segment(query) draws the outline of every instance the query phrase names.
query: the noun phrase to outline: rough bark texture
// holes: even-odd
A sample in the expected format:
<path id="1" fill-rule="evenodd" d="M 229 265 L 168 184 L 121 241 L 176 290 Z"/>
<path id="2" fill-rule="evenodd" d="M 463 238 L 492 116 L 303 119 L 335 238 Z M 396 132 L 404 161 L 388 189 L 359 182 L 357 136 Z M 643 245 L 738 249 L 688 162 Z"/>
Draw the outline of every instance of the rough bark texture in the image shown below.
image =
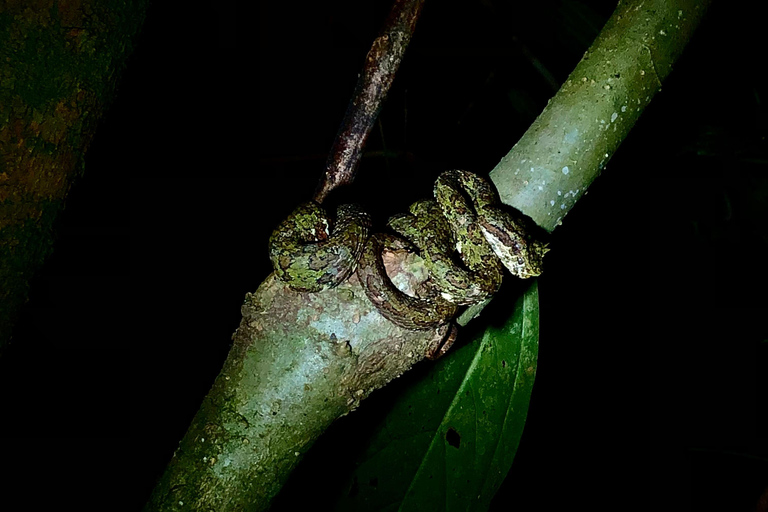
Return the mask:
<path id="1" fill-rule="evenodd" d="M 234 336 L 235 342 L 223 369 L 157 486 L 145 511 L 264 511 L 302 455 L 334 419 L 349 412 L 372 391 L 400 375 L 421 358 L 438 333 L 400 330 L 372 308 L 355 278 L 339 287 L 316 294 L 301 294 L 290 291 L 271 275 L 255 293 L 246 296 L 241 324 Z M 700 19 L 704 3 L 685 0 L 622 3 L 573 76 L 528 133 L 491 175 L 505 202 L 515 206 L 551 231 L 596 175 L 654 93 Z M 516 169 L 523 158 L 535 163 L 528 167 L 549 169 L 542 187 L 560 199 L 556 216 L 539 204 L 553 200 L 541 190 Z M 416 275 L 423 280 L 423 269 L 418 260 L 390 259 L 387 266 L 396 280 Z M 517 195 L 518 187 L 535 186 L 536 192 Z M 607 86 L 625 92 L 615 97 Z M 557 154 L 559 160 L 550 160 L 548 154 Z M 573 175 L 562 168 L 573 166 Z"/>
<path id="2" fill-rule="evenodd" d="M 73 180 L 82 170 L 82 158 L 93 136 L 97 122 L 112 98 L 116 82 L 144 18 L 147 0 L 123 0 L 107 2 L 103 0 L 0 0 L 0 352 L 9 340 L 14 319 L 27 298 L 29 281 L 50 251 L 52 243 L 52 225 Z"/>

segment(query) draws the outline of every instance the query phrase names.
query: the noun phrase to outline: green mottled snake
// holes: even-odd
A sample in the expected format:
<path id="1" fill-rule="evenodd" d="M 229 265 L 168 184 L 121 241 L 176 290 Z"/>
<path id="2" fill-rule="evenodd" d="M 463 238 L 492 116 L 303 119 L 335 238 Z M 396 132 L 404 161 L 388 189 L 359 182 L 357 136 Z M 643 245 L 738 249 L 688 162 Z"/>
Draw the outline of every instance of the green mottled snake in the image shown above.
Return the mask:
<path id="1" fill-rule="evenodd" d="M 369 234 L 370 226 L 369 216 L 356 205 L 342 205 L 337 208 L 335 224 L 331 233 L 329 217 L 323 208 L 315 202 L 308 202 L 297 207 L 284 221 L 279 224 L 270 237 L 269 244 L 270 259 L 277 276 L 295 290 L 306 292 L 316 292 L 336 286 L 347 279 L 353 273 Z"/>
<path id="2" fill-rule="evenodd" d="M 459 306 L 479 303 L 495 293 L 500 286 L 503 266 L 520 279 L 539 275 L 546 246 L 532 237 L 522 215 L 501 208 L 494 188 L 488 181 L 468 171 L 452 170 L 441 174 L 434 185 L 434 201 L 418 201 L 409 207 L 410 213 L 393 216 L 387 224 L 403 238 L 381 233 L 369 235 L 370 221 L 368 215 L 355 205 L 338 206 L 334 225 L 321 206 L 312 202 L 301 205 L 275 229 L 270 238 L 270 257 L 277 276 L 298 291 L 316 292 L 338 285 L 349 277 L 355 269 L 367 296 L 382 315 L 403 328 L 417 330 L 434 328 L 451 321 Z M 430 295 L 423 298 L 413 297 L 399 290 L 387 276 L 381 257 L 382 250 L 416 249 L 430 273 Z M 456 264 L 455 252 L 461 263 Z"/>

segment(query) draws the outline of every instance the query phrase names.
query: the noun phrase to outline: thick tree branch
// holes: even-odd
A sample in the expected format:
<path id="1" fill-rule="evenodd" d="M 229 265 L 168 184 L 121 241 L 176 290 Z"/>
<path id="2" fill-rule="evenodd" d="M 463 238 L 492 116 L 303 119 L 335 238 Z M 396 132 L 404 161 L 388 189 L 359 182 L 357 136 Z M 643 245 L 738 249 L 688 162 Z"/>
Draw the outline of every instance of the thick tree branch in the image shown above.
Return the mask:
<path id="1" fill-rule="evenodd" d="M 428 345 L 440 332 L 402 330 L 385 320 L 369 303 L 355 278 L 334 289 L 314 294 L 295 293 L 270 275 L 254 294 L 246 296 L 241 324 L 234 336 L 234 345 L 220 374 L 154 492 L 146 510 L 264 510 L 311 444 L 335 419 L 353 410 L 369 393 L 402 374 L 425 355 Z M 513 204 L 551 231 L 592 180 L 656 91 L 702 16 L 704 3 L 687 0 L 638 1 L 622 3 L 575 72 L 524 137 L 491 174 L 506 204 Z M 393 278 L 424 278 L 419 260 L 402 254 L 392 256 L 387 264 Z M 553 197 L 561 198 L 554 215 L 551 210 Z"/>

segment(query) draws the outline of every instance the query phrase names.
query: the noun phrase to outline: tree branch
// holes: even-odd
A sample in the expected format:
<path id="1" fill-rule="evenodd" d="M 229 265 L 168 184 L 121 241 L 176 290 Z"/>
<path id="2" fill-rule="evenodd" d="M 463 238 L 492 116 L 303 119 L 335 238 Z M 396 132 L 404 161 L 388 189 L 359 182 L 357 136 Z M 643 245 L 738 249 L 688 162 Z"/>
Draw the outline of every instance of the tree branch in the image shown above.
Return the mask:
<path id="1" fill-rule="evenodd" d="M 682 52 L 710 2 L 676 0 L 672 2 L 658 1 L 650 2 L 622 2 L 570 76 L 520 140 L 490 173 L 504 203 L 523 212 L 548 231 L 552 232 L 604 168 L 671 71 L 672 65 Z"/>
<path id="2" fill-rule="evenodd" d="M 352 182 L 367 139 L 409 43 L 424 4 L 424 0 L 396 0 L 381 32 L 374 42 L 368 54 L 354 92 L 326 163 L 325 173 L 315 194 L 315 200 L 321 203 L 334 188 Z"/>

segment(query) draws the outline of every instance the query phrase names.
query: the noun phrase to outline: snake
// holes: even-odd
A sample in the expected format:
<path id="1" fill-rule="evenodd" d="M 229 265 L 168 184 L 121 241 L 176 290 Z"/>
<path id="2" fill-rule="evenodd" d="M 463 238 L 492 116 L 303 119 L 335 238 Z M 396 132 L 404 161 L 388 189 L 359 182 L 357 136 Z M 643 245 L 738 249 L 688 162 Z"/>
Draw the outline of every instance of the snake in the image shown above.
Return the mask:
<path id="1" fill-rule="evenodd" d="M 340 205 L 333 220 L 319 204 L 312 202 L 301 204 L 273 231 L 269 243 L 271 260 L 277 276 L 296 291 L 315 292 L 338 286 L 355 272 L 368 298 L 383 317 L 408 330 L 423 330 L 438 327 L 451 321 L 459 307 L 479 303 L 491 296 L 499 289 L 505 267 L 513 276 L 524 279 L 540 275 L 547 246 L 532 235 L 532 226 L 521 213 L 502 205 L 492 184 L 478 175 L 464 170 L 451 170 L 442 173 L 435 182 L 432 200 L 420 200 L 410 205 L 409 212 L 390 217 L 388 227 L 398 235 L 386 233 L 370 233 L 371 222 L 367 214 L 357 205 Z M 399 290 L 388 277 L 381 256 L 383 251 L 412 250 L 422 258 L 430 276 L 423 297 L 414 297 Z"/>
<path id="2" fill-rule="evenodd" d="M 343 204 L 337 208 L 335 218 L 331 217 L 323 207 L 313 200 L 299 205 L 293 212 L 274 229 L 269 240 L 269 257 L 277 277 L 288 284 L 292 289 L 302 292 L 319 292 L 336 286 L 348 279 L 355 269 L 369 235 L 371 224 L 369 215 L 356 204 Z"/>

